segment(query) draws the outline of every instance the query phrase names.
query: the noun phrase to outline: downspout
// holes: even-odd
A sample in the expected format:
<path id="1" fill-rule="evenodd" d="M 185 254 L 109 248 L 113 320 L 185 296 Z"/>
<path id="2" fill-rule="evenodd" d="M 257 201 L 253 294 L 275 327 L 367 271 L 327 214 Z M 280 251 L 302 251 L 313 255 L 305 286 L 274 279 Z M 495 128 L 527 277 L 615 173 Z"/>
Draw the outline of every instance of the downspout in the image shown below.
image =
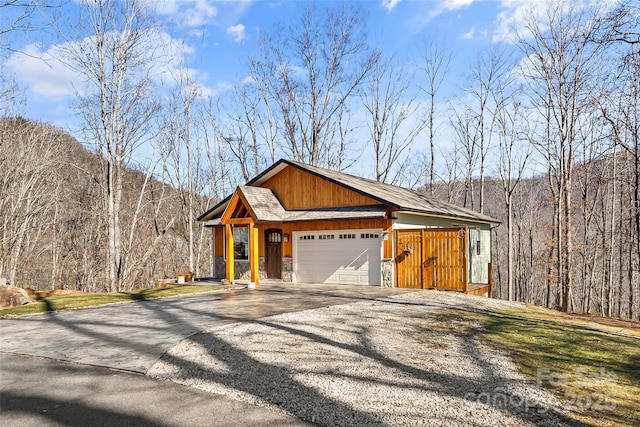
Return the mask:
<path id="1" fill-rule="evenodd" d="M 489 250 L 490 252 L 490 260 L 488 268 L 488 284 L 490 285 L 489 294 L 489 298 L 493 298 L 493 281 L 491 276 L 493 269 L 493 257 L 494 253 L 493 244 L 493 230 L 501 225 L 500 223 L 490 227 L 490 238 L 489 242 L 490 246 Z"/>

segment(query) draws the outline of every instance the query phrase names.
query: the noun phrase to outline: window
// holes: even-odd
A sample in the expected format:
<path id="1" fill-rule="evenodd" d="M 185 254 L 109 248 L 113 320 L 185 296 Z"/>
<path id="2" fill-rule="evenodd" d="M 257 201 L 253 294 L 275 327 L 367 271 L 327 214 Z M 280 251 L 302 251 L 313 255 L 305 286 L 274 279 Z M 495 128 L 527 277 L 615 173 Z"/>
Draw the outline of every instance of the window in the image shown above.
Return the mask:
<path id="1" fill-rule="evenodd" d="M 361 239 L 375 239 L 379 238 L 379 234 L 369 233 L 362 233 L 361 235 Z"/>
<path id="2" fill-rule="evenodd" d="M 302 235 L 301 237 L 300 235 L 300 240 L 314 240 L 315 238 L 315 236 L 313 235 Z"/>
<path id="3" fill-rule="evenodd" d="M 249 226 L 234 226 L 233 229 L 234 253 L 234 260 L 248 260 L 249 250 L 249 240 L 248 236 Z"/>
<path id="4" fill-rule="evenodd" d="M 356 234 L 340 234 L 339 237 L 341 239 L 354 239 L 356 238 Z"/>
<path id="5" fill-rule="evenodd" d="M 335 235 L 331 234 L 326 234 L 328 235 L 319 235 L 319 239 L 322 240 L 327 240 L 334 239 Z"/>
<path id="6" fill-rule="evenodd" d="M 281 243 L 281 233 L 278 231 L 272 231 L 274 232 L 269 232 L 267 236 L 267 239 L 269 243 Z"/>

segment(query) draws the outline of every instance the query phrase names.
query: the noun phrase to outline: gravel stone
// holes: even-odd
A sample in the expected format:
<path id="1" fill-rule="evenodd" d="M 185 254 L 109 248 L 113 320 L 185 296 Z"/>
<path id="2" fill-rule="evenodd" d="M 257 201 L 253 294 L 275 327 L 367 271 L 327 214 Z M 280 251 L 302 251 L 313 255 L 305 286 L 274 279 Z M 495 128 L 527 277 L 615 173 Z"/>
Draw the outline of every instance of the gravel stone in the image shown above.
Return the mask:
<path id="1" fill-rule="evenodd" d="M 420 291 L 388 298 L 286 314 L 216 328 L 188 337 L 169 351 L 148 371 L 149 375 L 283 412 L 320 425 L 343 426 L 359 425 L 470 426 L 563 425 L 565 420 L 560 403 L 554 396 L 523 377 L 505 353 L 481 342 L 482 325 L 471 316 L 462 315 L 458 310 L 476 311 L 512 307 L 526 308 L 523 304 L 437 291 Z"/>

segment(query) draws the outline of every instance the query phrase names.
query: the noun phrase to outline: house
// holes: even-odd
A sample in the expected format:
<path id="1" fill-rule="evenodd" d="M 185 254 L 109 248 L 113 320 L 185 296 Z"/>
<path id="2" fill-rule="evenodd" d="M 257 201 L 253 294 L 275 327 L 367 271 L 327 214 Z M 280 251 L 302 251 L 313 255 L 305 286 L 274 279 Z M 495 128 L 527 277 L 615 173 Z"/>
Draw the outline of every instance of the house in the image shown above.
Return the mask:
<path id="1" fill-rule="evenodd" d="M 299 283 L 328 283 L 451 290 L 480 295 L 490 295 L 491 227 L 499 225 L 499 221 L 482 214 L 434 199 L 415 191 L 347 174 L 288 160 L 280 160 L 243 186 L 239 186 L 233 194 L 197 218 L 213 231 L 212 272 L 214 277 L 224 277 L 231 281 L 247 278 L 256 284 L 262 279 L 274 279 Z"/>

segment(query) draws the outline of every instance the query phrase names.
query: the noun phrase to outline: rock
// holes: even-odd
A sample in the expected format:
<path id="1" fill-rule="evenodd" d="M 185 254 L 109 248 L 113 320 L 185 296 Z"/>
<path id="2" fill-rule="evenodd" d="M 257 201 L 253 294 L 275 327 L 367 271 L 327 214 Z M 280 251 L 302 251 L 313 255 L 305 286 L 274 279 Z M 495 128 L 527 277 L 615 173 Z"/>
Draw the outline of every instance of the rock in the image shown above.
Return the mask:
<path id="1" fill-rule="evenodd" d="M 28 293 L 23 289 L 15 287 L 8 286 L 4 286 L 0 285 L 0 308 L 8 308 L 23 305 L 31 302 Z"/>

